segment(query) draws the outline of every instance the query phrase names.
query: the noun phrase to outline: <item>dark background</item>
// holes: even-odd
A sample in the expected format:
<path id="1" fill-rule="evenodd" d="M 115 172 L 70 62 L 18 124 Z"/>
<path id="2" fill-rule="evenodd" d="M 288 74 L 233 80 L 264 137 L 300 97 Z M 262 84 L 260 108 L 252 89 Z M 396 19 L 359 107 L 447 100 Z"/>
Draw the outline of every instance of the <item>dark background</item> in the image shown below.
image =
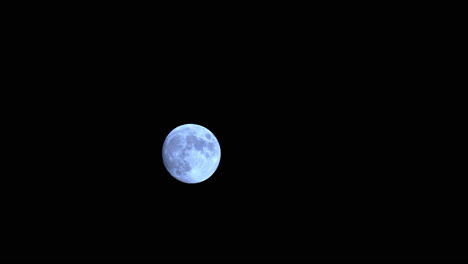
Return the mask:
<path id="1" fill-rule="evenodd" d="M 3 258 L 67 257 L 137 258 L 141 259 L 250 256 L 303 258 L 398 257 L 454 257 L 462 255 L 465 242 L 454 242 L 461 238 L 461 211 L 457 204 L 463 197 L 457 183 L 459 175 L 452 173 L 439 149 L 448 143 L 436 140 L 447 119 L 440 111 L 441 99 L 433 81 L 430 86 L 420 84 L 429 77 L 420 64 L 429 63 L 421 37 L 424 33 L 416 21 L 413 29 L 373 17 L 292 16 L 287 19 L 250 16 L 248 22 L 235 15 L 226 20 L 201 18 L 195 23 L 156 16 L 124 15 L 101 11 L 73 16 L 68 12 L 26 20 L 9 20 L 12 30 L 8 48 L 3 51 L 10 57 L 2 106 L 5 154 L 2 178 Z M 190 185 L 178 182 L 165 171 L 161 157 L 163 140 L 172 129 L 185 123 L 195 123 L 209 128 L 219 140 L 222 152 L 219 168 L 211 178 L 200 184 Z"/>

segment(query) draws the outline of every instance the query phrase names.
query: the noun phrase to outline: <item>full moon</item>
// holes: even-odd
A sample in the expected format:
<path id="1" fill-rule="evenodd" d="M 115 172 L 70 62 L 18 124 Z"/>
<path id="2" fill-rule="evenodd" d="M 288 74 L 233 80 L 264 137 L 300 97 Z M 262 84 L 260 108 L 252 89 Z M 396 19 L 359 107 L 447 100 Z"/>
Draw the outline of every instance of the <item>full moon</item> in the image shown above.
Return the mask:
<path id="1" fill-rule="evenodd" d="M 162 151 L 163 163 L 168 172 L 176 179 L 185 183 L 198 183 L 206 180 L 215 172 L 219 164 L 221 156 L 220 146 L 218 141 L 214 134 L 206 128 L 202 126 L 194 124 L 186 124 L 177 127 L 169 133 L 164 142 Z"/>

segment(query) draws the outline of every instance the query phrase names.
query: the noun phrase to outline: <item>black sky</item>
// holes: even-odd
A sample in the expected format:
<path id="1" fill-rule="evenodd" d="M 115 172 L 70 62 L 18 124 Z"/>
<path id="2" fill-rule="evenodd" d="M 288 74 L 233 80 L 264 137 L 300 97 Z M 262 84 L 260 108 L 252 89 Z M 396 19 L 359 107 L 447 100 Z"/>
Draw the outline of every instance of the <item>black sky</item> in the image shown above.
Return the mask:
<path id="1" fill-rule="evenodd" d="M 10 68 L 14 74 L 11 91 L 3 97 L 8 149 L 2 181 L 5 225 L 8 231 L 2 257 L 69 257 L 100 256 L 153 258 L 164 257 L 254 256 L 319 257 L 452 256 L 461 254 L 456 242 L 447 249 L 442 244 L 454 231 L 440 215 L 459 220 L 447 201 L 457 200 L 460 193 L 448 191 L 451 185 L 440 180 L 447 174 L 440 163 L 432 163 L 431 153 L 437 146 L 427 144 L 436 112 L 431 109 L 431 88 L 415 86 L 413 77 L 420 73 L 409 65 L 408 46 L 391 37 L 387 24 L 353 23 L 304 18 L 295 24 L 225 24 L 219 27 L 187 24 L 162 26 L 156 22 L 145 27 L 129 26 L 128 22 L 59 23 L 52 19 L 50 23 L 15 25 L 25 30 L 15 44 L 15 57 Z M 186 123 L 202 124 L 215 134 L 221 144 L 222 156 L 219 168 L 209 180 L 200 184 L 190 185 L 177 182 L 166 172 L 161 157 L 163 140 L 173 128 Z"/>

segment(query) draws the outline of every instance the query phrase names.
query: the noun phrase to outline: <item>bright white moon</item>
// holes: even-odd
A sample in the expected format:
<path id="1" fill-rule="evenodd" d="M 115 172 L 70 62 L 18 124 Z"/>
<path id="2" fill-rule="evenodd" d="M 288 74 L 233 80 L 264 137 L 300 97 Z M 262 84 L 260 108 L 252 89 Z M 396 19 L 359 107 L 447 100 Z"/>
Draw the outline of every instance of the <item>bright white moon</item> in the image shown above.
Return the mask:
<path id="1" fill-rule="evenodd" d="M 198 183 L 206 180 L 215 172 L 219 164 L 221 155 L 219 142 L 212 132 L 202 126 L 194 124 L 186 124 L 177 127 L 169 133 L 164 142 L 162 152 L 163 162 L 166 168 L 171 175 L 178 180 L 185 183 Z"/>

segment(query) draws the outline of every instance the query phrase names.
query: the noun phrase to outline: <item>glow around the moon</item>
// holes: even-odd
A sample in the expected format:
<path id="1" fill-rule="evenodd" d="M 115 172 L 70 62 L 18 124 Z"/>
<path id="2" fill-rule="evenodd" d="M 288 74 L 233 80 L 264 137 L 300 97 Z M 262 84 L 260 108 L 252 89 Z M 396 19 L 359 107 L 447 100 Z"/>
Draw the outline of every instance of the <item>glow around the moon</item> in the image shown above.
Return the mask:
<path id="1" fill-rule="evenodd" d="M 199 183 L 209 178 L 216 170 L 220 161 L 221 155 L 219 142 L 212 132 L 202 126 L 194 124 L 186 124 L 177 127 L 169 133 L 164 142 L 162 153 L 163 161 L 166 168 L 173 177 L 182 182 L 189 183 Z"/>

